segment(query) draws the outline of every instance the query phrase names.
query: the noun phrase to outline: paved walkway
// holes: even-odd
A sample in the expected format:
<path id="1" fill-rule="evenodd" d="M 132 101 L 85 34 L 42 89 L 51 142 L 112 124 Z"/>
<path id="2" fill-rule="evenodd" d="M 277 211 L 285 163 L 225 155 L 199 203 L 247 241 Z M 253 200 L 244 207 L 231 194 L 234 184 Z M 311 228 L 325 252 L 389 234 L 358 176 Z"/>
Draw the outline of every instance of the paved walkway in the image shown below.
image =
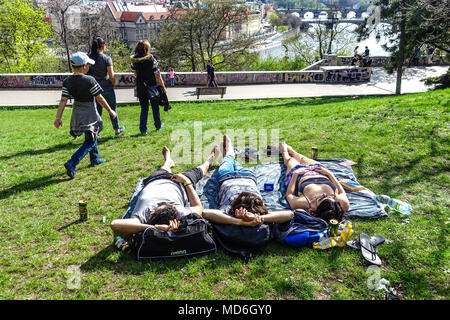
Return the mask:
<path id="1" fill-rule="evenodd" d="M 390 95 L 395 93 L 396 74 L 388 75 L 384 69 L 380 68 L 374 68 L 371 81 L 367 83 L 353 84 L 325 84 L 301 83 L 279 84 L 255 85 L 243 85 L 227 86 L 227 92 L 223 99 L 225 100 L 238 99 L 254 99 L 300 97 L 337 96 L 376 95 Z M 0 90 L 0 106 L 56 105 L 57 107 L 60 97 L 60 90 L 13 89 L 11 90 Z M 406 69 L 402 79 L 402 93 L 414 93 L 427 91 L 429 88 L 420 80 L 425 78 L 438 76 L 446 72 L 449 67 L 439 66 L 421 67 Z M 197 100 L 195 93 L 195 87 L 168 87 L 168 95 L 170 101 L 180 101 Z M 131 88 L 127 89 L 116 89 L 117 99 L 118 103 L 137 103 L 137 99 L 134 96 L 134 90 Z M 219 94 L 209 96 L 200 96 L 200 100 L 218 100 L 222 99 Z"/>

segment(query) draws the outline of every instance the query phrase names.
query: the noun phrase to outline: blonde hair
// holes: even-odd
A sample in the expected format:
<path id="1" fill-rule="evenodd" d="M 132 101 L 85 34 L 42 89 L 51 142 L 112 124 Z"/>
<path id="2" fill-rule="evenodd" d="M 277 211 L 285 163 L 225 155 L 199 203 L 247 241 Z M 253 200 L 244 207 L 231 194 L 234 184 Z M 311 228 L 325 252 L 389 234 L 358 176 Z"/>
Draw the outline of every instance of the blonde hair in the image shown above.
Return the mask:
<path id="1" fill-rule="evenodd" d="M 137 44 L 134 50 L 135 55 L 136 54 L 147 55 L 150 53 L 151 46 L 150 43 L 146 40 L 140 40 Z"/>

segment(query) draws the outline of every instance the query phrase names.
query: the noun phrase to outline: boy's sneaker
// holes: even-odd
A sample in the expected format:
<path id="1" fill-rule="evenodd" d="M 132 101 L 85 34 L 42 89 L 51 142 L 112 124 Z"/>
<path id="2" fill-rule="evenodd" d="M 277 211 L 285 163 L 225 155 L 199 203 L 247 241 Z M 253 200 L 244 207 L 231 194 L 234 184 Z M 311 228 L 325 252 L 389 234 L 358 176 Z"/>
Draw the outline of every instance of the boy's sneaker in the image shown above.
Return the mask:
<path id="1" fill-rule="evenodd" d="M 91 162 L 91 167 L 94 167 L 103 163 L 107 160 L 103 159 L 100 158 L 96 164 L 92 164 Z"/>
<path id="2" fill-rule="evenodd" d="M 75 168 L 69 163 L 71 162 L 66 162 L 64 165 L 64 166 L 66 169 L 67 175 L 72 179 L 74 178 L 75 174 Z"/>
<path id="3" fill-rule="evenodd" d="M 119 131 L 114 134 L 117 136 L 119 136 L 125 129 L 124 125 L 123 127 L 122 125 L 119 129 Z"/>

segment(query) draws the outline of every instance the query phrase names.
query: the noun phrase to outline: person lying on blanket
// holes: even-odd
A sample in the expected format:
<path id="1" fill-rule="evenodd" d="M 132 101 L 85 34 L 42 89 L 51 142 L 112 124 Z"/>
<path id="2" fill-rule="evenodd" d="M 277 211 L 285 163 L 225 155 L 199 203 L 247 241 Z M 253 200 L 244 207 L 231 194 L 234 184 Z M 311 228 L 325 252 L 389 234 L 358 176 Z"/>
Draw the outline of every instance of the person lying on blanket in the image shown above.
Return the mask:
<path id="1" fill-rule="evenodd" d="M 336 219 L 340 221 L 344 218 L 344 214 L 349 210 L 349 202 L 344 189 L 338 181 L 332 172 L 327 169 L 324 165 L 312 159 L 306 157 L 298 153 L 290 146 L 283 141 L 280 146 L 280 151 L 283 157 L 287 173 L 285 181 L 285 186 L 287 184 L 286 199 L 292 209 L 302 209 L 306 211 L 311 215 L 319 217 L 328 222 L 332 219 Z"/>
<path id="2" fill-rule="evenodd" d="M 112 221 L 110 226 L 115 233 L 123 235 L 127 235 L 139 232 L 151 227 L 166 231 L 178 229 L 179 225 L 179 218 L 192 212 L 197 214 L 202 215 L 202 207 L 200 199 L 195 190 L 196 183 L 205 176 L 210 166 L 215 160 L 219 153 L 219 148 L 216 144 L 212 150 L 206 161 L 198 167 L 192 168 L 181 174 L 174 174 L 170 171 L 175 165 L 168 148 L 164 146 L 162 152 L 165 160 L 162 167 L 143 180 L 144 187 L 140 193 L 134 209 L 129 219 L 119 219 Z M 187 198 L 191 207 L 185 207 L 187 203 L 186 198 Z"/>
<path id="3" fill-rule="evenodd" d="M 289 210 L 285 211 L 269 212 L 263 201 L 256 183 L 256 177 L 254 172 L 248 168 L 243 168 L 241 164 L 235 160 L 235 155 L 233 146 L 229 137 L 224 134 L 222 148 L 223 158 L 217 173 L 217 177 L 219 182 L 218 201 L 219 210 L 213 209 L 203 209 L 203 217 L 212 222 L 224 224 L 233 224 L 243 226 L 258 226 L 265 222 L 270 223 L 281 223 L 289 221 L 293 218 L 293 213 Z"/>

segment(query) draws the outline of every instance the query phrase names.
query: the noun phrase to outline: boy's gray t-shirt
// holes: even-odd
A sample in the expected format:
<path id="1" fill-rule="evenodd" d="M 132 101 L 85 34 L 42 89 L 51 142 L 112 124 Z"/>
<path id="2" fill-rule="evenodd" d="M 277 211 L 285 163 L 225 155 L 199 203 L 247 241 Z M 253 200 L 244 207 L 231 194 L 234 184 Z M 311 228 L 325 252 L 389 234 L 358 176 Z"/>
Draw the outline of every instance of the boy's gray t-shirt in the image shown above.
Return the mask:
<path id="1" fill-rule="evenodd" d="M 225 180 L 220 187 L 217 198 L 217 202 L 220 210 L 228 215 L 231 207 L 232 202 L 240 193 L 245 192 L 249 192 L 261 197 L 261 195 L 255 182 L 253 179 L 243 178 L 238 178 L 234 179 Z"/>
<path id="2" fill-rule="evenodd" d="M 94 65 L 90 65 L 88 74 L 94 77 L 100 85 L 101 86 L 103 90 L 108 90 L 112 88 L 113 88 L 112 84 L 109 79 L 109 76 L 107 72 L 107 67 L 113 65 L 112 59 L 108 56 L 102 53 L 100 53 Z M 90 57 L 92 58 L 91 54 Z"/>
<path id="3" fill-rule="evenodd" d="M 150 211 L 165 203 L 174 204 L 179 213 L 178 219 L 179 218 L 192 212 L 190 208 L 185 207 L 187 203 L 187 195 L 184 187 L 173 181 L 168 179 L 159 179 L 149 183 L 140 193 L 134 209 L 131 214 L 131 218 L 138 218 L 142 223 L 147 224 L 150 218 Z"/>

